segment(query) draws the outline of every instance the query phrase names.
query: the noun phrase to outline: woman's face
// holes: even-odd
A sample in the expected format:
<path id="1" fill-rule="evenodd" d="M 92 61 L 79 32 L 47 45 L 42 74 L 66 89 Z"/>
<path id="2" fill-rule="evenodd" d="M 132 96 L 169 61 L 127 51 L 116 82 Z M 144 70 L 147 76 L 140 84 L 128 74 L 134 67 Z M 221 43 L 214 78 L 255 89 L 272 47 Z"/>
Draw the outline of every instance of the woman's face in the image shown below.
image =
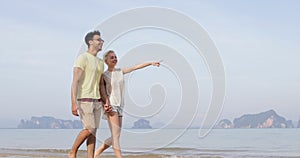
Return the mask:
<path id="1" fill-rule="evenodd" d="M 106 64 L 110 67 L 113 67 L 117 64 L 118 60 L 116 55 L 114 54 L 116 53 L 111 52 L 113 53 L 109 53 L 106 60 Z"/>

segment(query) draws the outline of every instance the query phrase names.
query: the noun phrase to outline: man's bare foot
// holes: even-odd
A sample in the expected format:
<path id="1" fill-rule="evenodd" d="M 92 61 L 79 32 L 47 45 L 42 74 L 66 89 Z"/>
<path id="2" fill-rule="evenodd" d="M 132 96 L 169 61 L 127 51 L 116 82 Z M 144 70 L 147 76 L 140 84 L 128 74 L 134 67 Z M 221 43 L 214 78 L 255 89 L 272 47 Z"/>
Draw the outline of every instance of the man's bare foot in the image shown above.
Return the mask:
<path id="1" fill-rule="evenodd" d="M 76 153 L 75 153 L 71 151 L 68 153 L 68 158 L 76 158 Z"/>

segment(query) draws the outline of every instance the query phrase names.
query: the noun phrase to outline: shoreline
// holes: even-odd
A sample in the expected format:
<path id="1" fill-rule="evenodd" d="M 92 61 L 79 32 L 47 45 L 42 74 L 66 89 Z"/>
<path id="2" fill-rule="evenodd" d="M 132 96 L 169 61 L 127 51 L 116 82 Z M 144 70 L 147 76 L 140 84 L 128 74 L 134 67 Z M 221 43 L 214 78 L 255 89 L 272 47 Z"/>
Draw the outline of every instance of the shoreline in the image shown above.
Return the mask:
<path id="1" fill-rule="evenodd" d="M 134 153 L 136 152 L 123 152 L 121 157 L 128 158 L 180 158 L 197 158 L 201 157 L 210 158 L 222 158 L 225 156 L 221 154 L 216 152 L 216 153 L 210 150 L 205 150 L 205 152 L 202 151 L 195 153 L 191 151 L 196 151 L 196 149 L 189 149 L 169 148 L 167 149 L 161 149 L 155 150 L 152 152 L 148 152 L 144 153 L 140 152 Z M 0 148 L 0 157 L 15 158 L 22 158 L 26 157 L 39 158 L 64 158 L 68 156 L 68 153 L 69 149 L 15 149 L 6 149 Z M 115 158 L 114 153 L 109 151 L 102 153 L 101 158 Z M 77 157 L 86 157 L 86 150 L 79 150 L 77 154 Z"/>
<path id="2" fill-rule="evenodd" d="M 262 157 L 275 158 L 298 158 L 298 155 L 282 155 L 274 153 L 266 155 L 262 153 L 250 152 L 247 150 L 221 150 L 199 149 L 186 149 L 170 148 L 168 149 L 162 149 L 154 150 L 153 152 L 141 153 L 127 152 L 123 152 L 122 156 L 125 158 L 197 158 L 201 157 L 206 158 L 224 158 L 243 157 L 247 157 L 258 158 Z M 64 158 L 68 156 L 69 149 L 11 149 L 6 149 L 0 148 L 0 157 L 9 158 L 22 158 L 26 157 L 39 158 Z M 101 158 L 114 158 L 114 152 L 104 152 L 101 156 Z M 79 150 L 77 154 L 78 157 L 86 157 L 86 150 Z"/>
<path id="3" fill-rule="evenodd" d="M 70 150 L 58 149 L 9 149 L 0 149 L 0 157 L 15 158 L 22 158 L 26 157 L 39 158 L 64 158 L 68 156 L 68 151 Z M 145 153 L 126 153 L 127 152 L 123 153 L 123 158 L 170 158 L 175 156 L 173 155 L 165 154 Z M 107 152 L 102 155 L 101 154 L 101 158 L 115 158 L 114 153 L 108 152 Z M 79 150 L 77 154 L 78 157 L 86 157 L 86 150 Z M 191 155 L 189 156 L 180 156 L 181 158 L 188 157 L 190 158 L 199 157 L 199 155 Z"/>

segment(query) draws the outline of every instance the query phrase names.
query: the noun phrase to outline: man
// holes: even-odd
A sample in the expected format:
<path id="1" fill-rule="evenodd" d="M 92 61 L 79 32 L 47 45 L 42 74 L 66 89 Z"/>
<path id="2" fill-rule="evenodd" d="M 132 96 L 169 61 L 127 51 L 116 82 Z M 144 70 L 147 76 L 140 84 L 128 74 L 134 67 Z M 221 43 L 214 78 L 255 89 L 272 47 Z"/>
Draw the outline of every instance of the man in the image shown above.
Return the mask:
<path id="1" fill-rule="evenodd" d="M 69 158 L 75 158 L 78 150 L 82 143 L 86 140 L 87 146 L 87 154 L 88 158 L 93 158 L 95 149 L 96 137 L 96 131 L 99 126 L 102 107 L 102 102 L 100 102 L 100 89 L 99 87 L 101 75 L 104 69 L 104 61 L 97 57 L 97 53 L 102 49 L 103 42 L 99 31 L 94 31 L 88 33 L 85 37 L 85 42 L 88 47 L 88 51 L 80 55 L 79 55 L 75 62 L 73 72 L 73 78 L 71 91 L 72 107 L 72 114 L 76 116 L 80 116 L 81 122 L 82 120 L 83 129 L 78 135 L 69 153 Z"/>

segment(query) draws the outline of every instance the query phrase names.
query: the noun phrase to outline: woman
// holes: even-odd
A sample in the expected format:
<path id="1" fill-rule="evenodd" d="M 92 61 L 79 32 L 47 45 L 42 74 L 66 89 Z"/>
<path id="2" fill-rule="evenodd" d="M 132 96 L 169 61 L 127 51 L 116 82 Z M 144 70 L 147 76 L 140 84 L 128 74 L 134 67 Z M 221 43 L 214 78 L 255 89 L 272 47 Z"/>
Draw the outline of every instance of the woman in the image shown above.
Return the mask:
<path id="1" fill-rule="evenodd" d="M 96 150 L 94 158 L 98 158 L 101 153 L 112 145 L 115 154 L 117 158 L 122 158 L 121 153 L 119 141 L 121 131 L 122 123 L 122 115 L 124 104 L 124 79 L 123 75 L 131 72 L 135 70 L 143 68 L 151 65 L 156 66 L 160 66 L 160 62 L 148 62 L 141 64 L 136 65 L 132 67 L 121 69 L 115 67 L 118 61 L 115 52 L 110 50 L 104 54 L 104 60 L 108 67 L 101 77 L 100 83 L 101 91 L 101 98 L 106 101 L 104 106 L 105 114 L 104 116 L 106 116 L 108 121 L 111 133 L 111 137 L 106 139 L 102 145 Z"/>

